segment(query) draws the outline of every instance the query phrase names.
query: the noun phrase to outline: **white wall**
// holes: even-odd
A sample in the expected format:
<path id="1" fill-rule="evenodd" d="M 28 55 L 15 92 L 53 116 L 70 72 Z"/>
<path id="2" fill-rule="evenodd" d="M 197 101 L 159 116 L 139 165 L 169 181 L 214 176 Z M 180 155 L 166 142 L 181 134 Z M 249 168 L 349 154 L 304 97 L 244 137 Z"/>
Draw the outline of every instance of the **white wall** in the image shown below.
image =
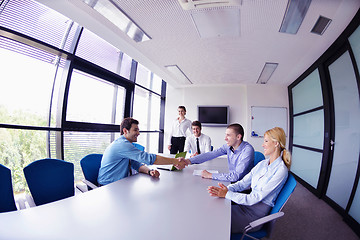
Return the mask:
<path id="1" fill-rule="evenodd" d="M 230 105 L 230 123 L 238 123 L 242 125 L 245 131 L 244 140 L 250 142 L 257 151 L 264 151 L 261 147 L 263 139 L 251 137 L 251 106 L 261 106 L 284 107 L 288 108 L 288 101 L 287 86 L 255 85 L 238 85 L 221 85 L 201 86 L 178 88 L 174 88 L 168 84 L 167 91 L 165 113 L 165 136 L 164 153 L 168 153 L 167 146 L 172 123 L 177 116 L 177 107 L 182 104 L 187 108 L 187 113 L 186 117 L 192 121 L 197 119 L 197 105 Z M 211 137 L 213 148 L 217 148 L 226 143 L 224 139 L 226 127 L 203 127 L 202 132 Z"/>
<path id="2" fill-rule="evenodd" d="M 247 117 L 248 127 L 245 131 L 245 135 L 248 136 L 247 141 L 253 145 L 254 149 L 258 151 L 263 152 L 262 144 L 263 142 L 263 138 L 257 137 L 251 137 L 251 107 L 254 106 L 280 107 L 287 107 L 287 123 L 288 129 L 284 131 L 289 133 L 289 108 L 288 91 L 287 86 L 282 86 L 276 85 L 278 86 L 268 85 L 247 85 Z M 287 138 L 287 147 L 288 145 L 288 136 Z"/>

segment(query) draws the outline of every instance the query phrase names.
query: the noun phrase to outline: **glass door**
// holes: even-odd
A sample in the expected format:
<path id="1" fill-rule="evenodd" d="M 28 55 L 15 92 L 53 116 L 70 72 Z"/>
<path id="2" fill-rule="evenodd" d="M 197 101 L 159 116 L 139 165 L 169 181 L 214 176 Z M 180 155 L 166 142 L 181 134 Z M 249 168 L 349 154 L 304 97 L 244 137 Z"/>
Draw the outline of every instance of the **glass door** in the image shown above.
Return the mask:
<path id="1" fill-rule="evenodd" d="M 356 179 L 360 147 L 360 110 L 358 85 L 351 57 L 349 51 L 345 51 L 335 61 L 328 65 L 328 70 L 330 78 L 333 101 L 333 117 L 332 126 L 333 132 L 331 142 L 332 158 L 332 162 L 329 180 L 326 195 L 329 198 L 344 210 L 347 208 L 354 186 Z"/>

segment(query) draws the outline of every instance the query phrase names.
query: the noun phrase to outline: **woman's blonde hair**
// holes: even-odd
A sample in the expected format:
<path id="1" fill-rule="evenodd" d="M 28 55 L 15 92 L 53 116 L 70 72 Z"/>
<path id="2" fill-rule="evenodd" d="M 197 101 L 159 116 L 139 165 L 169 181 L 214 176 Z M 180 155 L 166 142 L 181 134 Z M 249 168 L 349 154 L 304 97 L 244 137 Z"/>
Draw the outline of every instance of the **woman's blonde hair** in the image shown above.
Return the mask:
<path id="1" fill-rule="evenodd" d="M 264 135 L 268 135 L 272 140 L 279 143 L 280 150 L 280 154 L 282 151 L 282 158 L 284 162 L 288 169 L 290 169 L 291 163 L 291 155 L 289 151 L 287 150 L 286 149 L 286 137 L 285 133 L 283 129 L 279 127 L 275 127 L 271 129 L 267 131 L 266 131 Z"/>

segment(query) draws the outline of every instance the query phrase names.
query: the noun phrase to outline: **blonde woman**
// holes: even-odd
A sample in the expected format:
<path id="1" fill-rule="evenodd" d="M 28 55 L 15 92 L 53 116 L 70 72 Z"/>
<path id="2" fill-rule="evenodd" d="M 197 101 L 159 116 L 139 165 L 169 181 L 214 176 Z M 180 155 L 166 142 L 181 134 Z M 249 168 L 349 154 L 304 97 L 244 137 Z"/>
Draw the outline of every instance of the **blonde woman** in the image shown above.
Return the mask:
<path id="1" fill-rule="evenodd" d="M 226 186 L 219 182 L 219 187 L 211 186 L 207 188 L 210 195 L 229 199 L 234 202 L 231 209 L 231 233 L 237 233 L 242 232 L 244 228 L 250 222 L 267 215 L 273 206 L 276 199 L 287 179 L 288 173 L 291 163 L 291 157 L 289 152 L 285 148 L 286 142 L 286 138 L 283 128 L 276 127 L 269 130 L 264 134 L 264 142 L 262 146 L 264 149 L 264 153 L 268 158 L 260 162 L 246 175 L 239 181 L 233 184 Z M 240 193 L 244 190 L 251 188 L 250 194 Z M 260 226 L 252 231 L 256 231 L 262 227 Z"/>

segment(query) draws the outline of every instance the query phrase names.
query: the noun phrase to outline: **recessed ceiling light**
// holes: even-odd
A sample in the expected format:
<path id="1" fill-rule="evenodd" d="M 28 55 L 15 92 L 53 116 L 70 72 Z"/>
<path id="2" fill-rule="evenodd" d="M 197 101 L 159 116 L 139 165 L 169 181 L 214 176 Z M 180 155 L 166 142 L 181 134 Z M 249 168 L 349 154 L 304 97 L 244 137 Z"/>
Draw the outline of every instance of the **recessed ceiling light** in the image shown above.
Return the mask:
<path id="1" fill-rule="evenodd" d="M 296 34 L 298 31 L 304 19 L 309 7 L 311 3 L 311 0 L 288 0 L 287 8 L 280 28 L 279 32 L 292 34 Z"/>
<path id="2" fill-rule="evenodd" d="M 272 75 L 273 73 L 276 69 L 278 65 L 278 63 L 272 63 L 266 62 L 263 68 L 258 80 L 257 79 L 257 84 L 266 84 Z"/>
<path id="3" fill-rule="evenodd" d="M 319 17 L 311 31 L 311 33 L 320 34 L 318 35 L 323 35 L 323 34 L 327 28 L 330 24 L 332 20 L 328 18 L 321 16 L 319 16 Z"/>
<path id="4" fill-rule="evenodd" d="M 175 76 L 179 83 L 184 84 L 193 84 L 183 71 L 176 65 L 169 65 L 165 66 L 169 72 L 170 72 Z"/>
<path id="5" fill-rule="evenodd" d="M 84 4 L 85 3 L 95 10 L 114 24 L 122 31 L 128 35 L 132 39 L 137 42 L 141 42 L 152 39 L 128 16 L 127 16 L 115 2 L 111 0 L 83 0 Z"/>

